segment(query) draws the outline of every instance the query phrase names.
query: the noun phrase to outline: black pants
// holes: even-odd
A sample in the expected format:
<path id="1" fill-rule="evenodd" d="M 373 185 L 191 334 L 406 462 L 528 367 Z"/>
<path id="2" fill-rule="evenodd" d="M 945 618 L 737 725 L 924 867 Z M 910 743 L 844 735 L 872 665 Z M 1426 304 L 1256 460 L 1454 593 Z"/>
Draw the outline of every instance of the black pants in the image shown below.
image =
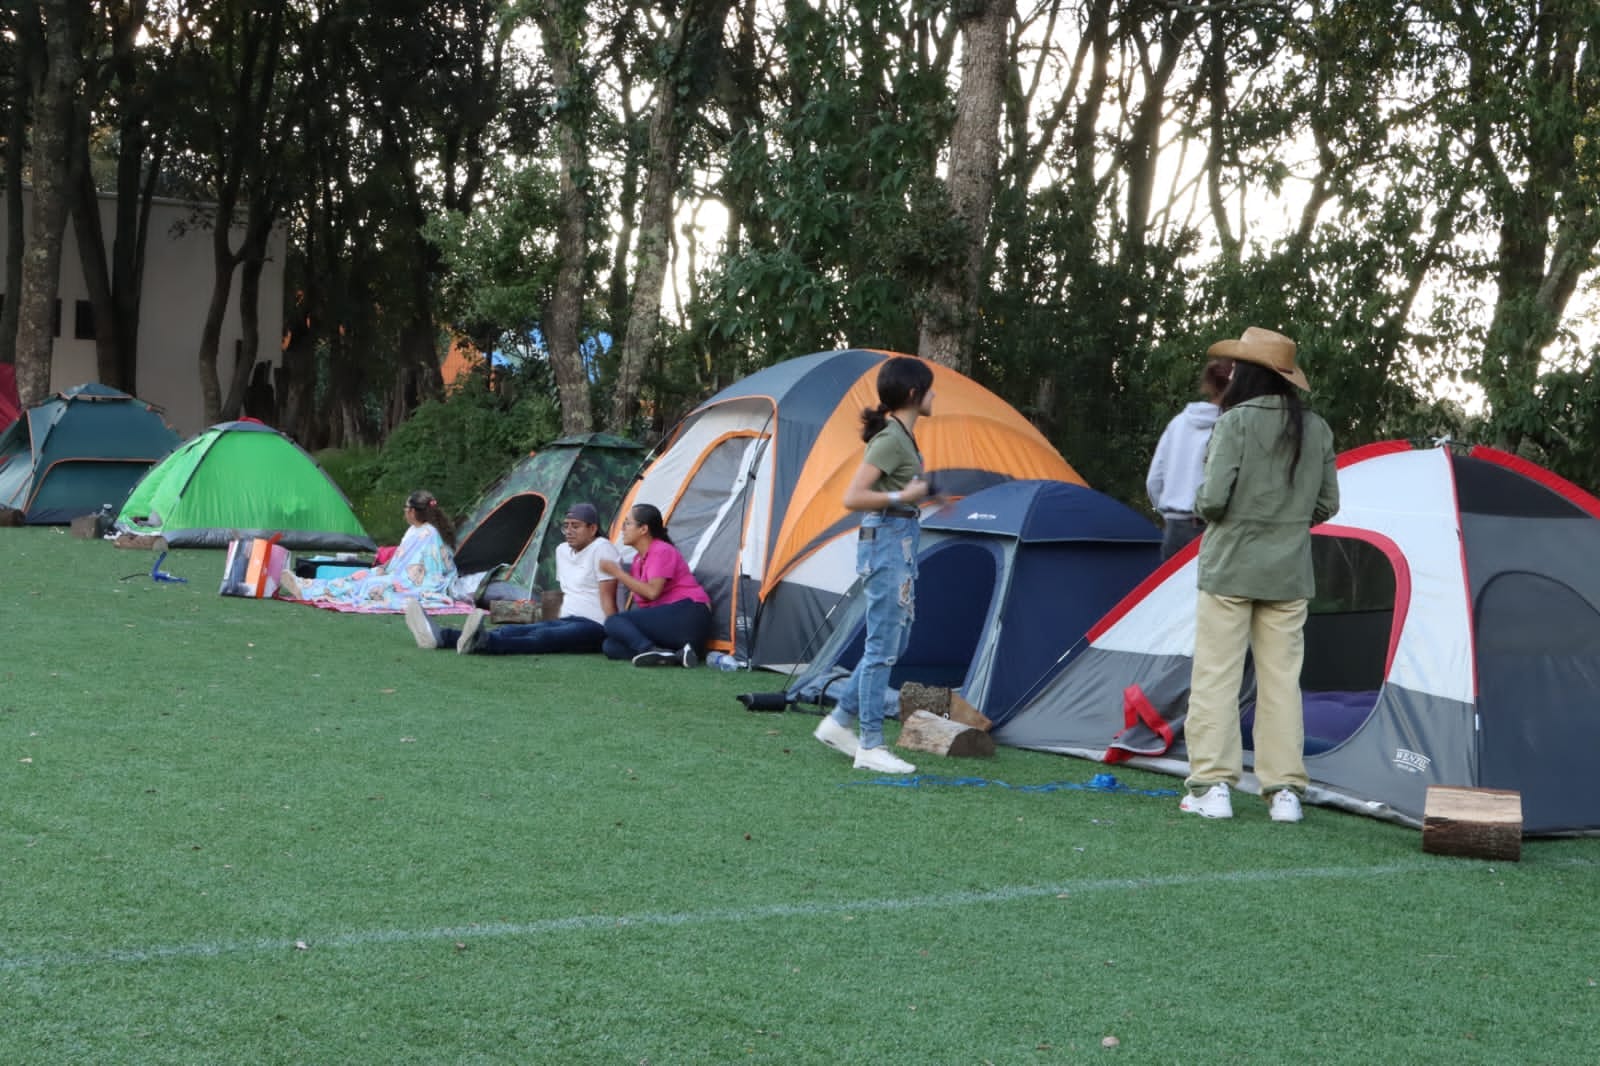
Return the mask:
<path id="1" fill-rule="evenodd" d="M 707 605 L 687 600 L 678 601 L 655 607 L 638 607 L 611 615 L 606 619 L 603 651 L 610 659 L 631 659 L 638 654 L 655 649 L 677 650 L 688 644 L 700 655 L 711 630 L 711 612 Z"/>

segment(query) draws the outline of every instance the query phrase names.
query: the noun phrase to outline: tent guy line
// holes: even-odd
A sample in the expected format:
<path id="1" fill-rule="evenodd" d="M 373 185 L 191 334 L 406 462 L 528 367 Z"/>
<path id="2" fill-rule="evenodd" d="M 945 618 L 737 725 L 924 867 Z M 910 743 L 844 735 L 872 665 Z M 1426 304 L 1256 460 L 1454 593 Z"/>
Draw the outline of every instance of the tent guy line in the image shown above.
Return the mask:
<path id="1" fill-rule="evenodd" d="M 1057 898 L 1070 902 L 1073 897 L 1119 891 L 1196 887 L 1223 884 L 1274 884 L 1308 880 L 1348 879 L 1355 880 L 1447 870 L 1460 871 L 1459 863 L 1420 857 L 1410 861 L 1371 866 L 1259 869 L 1146 877 L 1102 878 L 898 898 L 763 905 L 750 907 L 621 915 L 582 915 L 515 923 L 491 922 L 417 930 L 385 929 L 284 938 L 204 941 L 150 947 L 0 956 L 0 973 L 213 958 L 237 955 L 326 950 L 495 939 L 544 937 L 571 933 L 614 932 L 641 929 L 741 924 L 778 919 L 805 919 L 942 909 L 980 904 L 1000 904 Z"/>

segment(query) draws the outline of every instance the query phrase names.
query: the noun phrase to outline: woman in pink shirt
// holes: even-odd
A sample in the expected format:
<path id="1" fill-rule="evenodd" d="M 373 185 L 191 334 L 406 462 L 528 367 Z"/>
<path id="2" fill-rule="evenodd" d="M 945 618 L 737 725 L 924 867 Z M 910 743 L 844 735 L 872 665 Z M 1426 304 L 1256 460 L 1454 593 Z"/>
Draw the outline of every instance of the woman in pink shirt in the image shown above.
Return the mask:
<path id="1" fill-rule="evenodd" d="M 659 508 L 648 504 L 638 504 L 631 508 L 622 525 L 622 541 L 637 552 L 630 573 L 613 561 L 602 562 L 599 567 L 632 595 L 632 606 L 606 618 L 603 651 L 610 659 L 630 659 L 635 666 L 697 666 L 711 627 L 710 600 L 669 537 Z"/>

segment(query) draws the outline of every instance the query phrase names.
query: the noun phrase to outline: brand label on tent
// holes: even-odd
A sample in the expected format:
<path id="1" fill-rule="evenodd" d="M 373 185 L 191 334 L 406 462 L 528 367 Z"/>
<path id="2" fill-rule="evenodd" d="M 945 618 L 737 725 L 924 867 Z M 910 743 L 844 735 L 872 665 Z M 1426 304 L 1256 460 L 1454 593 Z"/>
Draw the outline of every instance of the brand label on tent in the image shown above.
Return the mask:
<path id="1" fill-rule="evenodd" d="M 987 520 L 992 521 L 998 519 L 998 515 L 989 513 L 973 512 L 966 516 L 967 520 Z"/>
<path id="2" fill-rule="evenodd" d="M 1425 755 L 1403 748 L 1397 748 L 1393 758 L 1393 763 L 1398 769 L 1412 773 L 1425 773 L 1431 763 L 1431 759 Z"/>

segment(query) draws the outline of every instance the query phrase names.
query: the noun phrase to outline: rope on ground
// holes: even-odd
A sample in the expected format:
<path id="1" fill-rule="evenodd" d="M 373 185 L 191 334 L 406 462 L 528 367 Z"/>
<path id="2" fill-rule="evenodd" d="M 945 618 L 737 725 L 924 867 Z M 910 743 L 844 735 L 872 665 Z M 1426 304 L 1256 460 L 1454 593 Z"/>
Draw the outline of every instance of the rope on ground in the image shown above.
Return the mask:
<path id="1" fill-rule="evenodd" d="M 925 774 L 902 776 L 886 776 L 865 780 L 843 782 L 841 787 L 872 785 L 908 788 L 929 787 L 962 787 L 995 788 L 1035 793 L 1075 790 L 1146 796 L 1160 798 L 1178 796 L 1179 792 L 1174 789 L 1138 789 L 1121 782 L 1111 773 L 1097 773 L 1087 782 L 1060 781 L 1037 784 L 1014 785 L 1006 782 L 978 777 L 953 777 Z"/>

